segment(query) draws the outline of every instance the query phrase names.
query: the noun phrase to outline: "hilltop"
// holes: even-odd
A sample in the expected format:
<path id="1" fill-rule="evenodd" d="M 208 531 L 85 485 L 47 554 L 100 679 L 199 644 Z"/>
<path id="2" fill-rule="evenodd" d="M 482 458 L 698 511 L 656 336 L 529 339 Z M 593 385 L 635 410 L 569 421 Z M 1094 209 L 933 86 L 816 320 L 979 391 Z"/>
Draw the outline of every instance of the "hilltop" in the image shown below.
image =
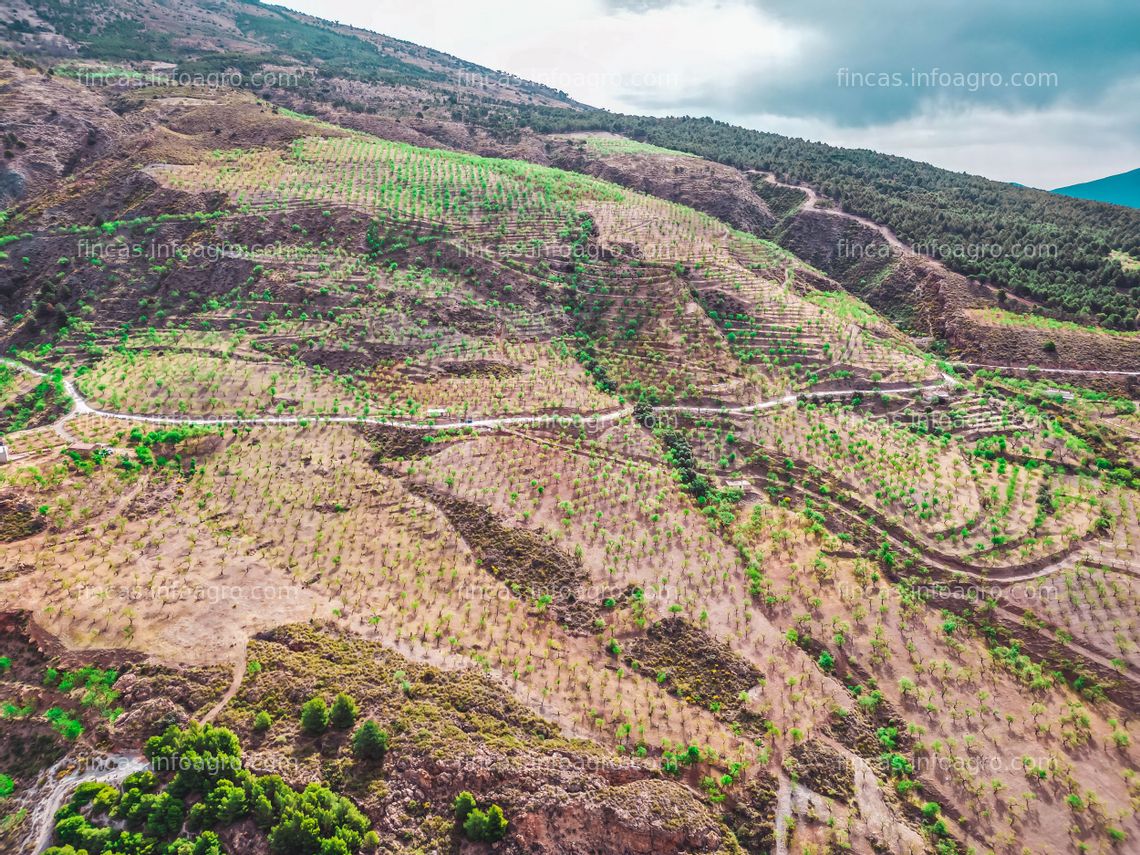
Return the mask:
<path id="1" fill-rule="evenodd" d="M 1091 200 L 1134 208 L 1140 208 L 1140 168 L 1128 172 L 1054 189 L 1050 192 L 1075 198 Z"/>

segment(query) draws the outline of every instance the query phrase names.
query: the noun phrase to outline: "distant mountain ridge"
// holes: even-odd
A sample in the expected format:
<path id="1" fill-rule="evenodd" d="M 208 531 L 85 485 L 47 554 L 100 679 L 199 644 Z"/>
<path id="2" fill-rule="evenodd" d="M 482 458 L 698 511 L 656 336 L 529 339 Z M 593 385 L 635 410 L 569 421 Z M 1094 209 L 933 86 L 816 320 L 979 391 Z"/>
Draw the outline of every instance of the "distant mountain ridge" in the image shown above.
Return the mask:
<path id="1" fill-rule="evenodd" d="M 1087 182 L 1075 184 L 1055 189 L 1050 192 L 1070 197 L 1114 204 L 1134 208 L 1140 208 L 1140 167 L 1130 171 Z"/>

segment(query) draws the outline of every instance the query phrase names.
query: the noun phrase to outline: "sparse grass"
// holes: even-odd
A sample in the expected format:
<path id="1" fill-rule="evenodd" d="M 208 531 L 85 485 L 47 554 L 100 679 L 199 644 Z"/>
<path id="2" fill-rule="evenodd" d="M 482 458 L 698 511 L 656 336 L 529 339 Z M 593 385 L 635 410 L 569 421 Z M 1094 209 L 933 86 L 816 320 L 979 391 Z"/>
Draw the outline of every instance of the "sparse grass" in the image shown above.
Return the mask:
<path id="1" fill-rule="evenodd" d="M 1109 255 L 1110 258 L 1120 263 L 1122 269 L 1126 272 L 1133 272 L 1140 271 L 1140 261 L 1127 253 L 1117 250 L 1112 250 Z"/>
<path id="2" fill-rule="evenodd" d="M 602 136 L 590 135 L 585 137 L 587 148 L 602 155 L 611 154 L 661 155 L 679 157 L 696 157 L 688 153 L 662 147 L 622 137 Z"/>
<path id="3" fill-rule="evenodd" d="M 1107 335 L 1120 338 L 1136 338 L 1139 333 L 1107 329 L 1031 314 L 1015 313 L 996 308 L 980 309 L 974 313 L 985 322 L 1006 326 L 1030 327 L 1035 329 L 1085 333 L 1093 335 Z"/>

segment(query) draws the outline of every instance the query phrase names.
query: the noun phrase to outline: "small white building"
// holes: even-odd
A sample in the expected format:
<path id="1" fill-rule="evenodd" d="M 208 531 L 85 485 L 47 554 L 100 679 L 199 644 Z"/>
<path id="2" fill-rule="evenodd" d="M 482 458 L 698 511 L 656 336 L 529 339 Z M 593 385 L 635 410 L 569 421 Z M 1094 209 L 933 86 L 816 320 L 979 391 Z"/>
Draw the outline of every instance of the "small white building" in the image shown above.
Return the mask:
<path id="1" fill-rule="evenodd" d="M 0 443 L 0 464 L 5 464 L 9 462 L 9 453 L 7 445 L 3 443 Z"/>

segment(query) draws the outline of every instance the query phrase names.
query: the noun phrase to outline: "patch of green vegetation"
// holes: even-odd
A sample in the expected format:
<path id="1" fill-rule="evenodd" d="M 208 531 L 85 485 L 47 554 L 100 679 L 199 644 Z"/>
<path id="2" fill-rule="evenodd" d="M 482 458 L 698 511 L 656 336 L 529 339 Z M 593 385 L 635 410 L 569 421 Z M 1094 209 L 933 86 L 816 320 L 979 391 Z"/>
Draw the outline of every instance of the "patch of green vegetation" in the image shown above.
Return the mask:
<path id="1" fill-rule="evenodd" d="M 416 215 L 439 219 L 444 215 L 470 218 L 523 210 L 541 210 L 561 217 L 575 214 L 571 202 L 581 199 L 621 202 L 627 197 L 621 188 L 602 180 L 554 168 L 524 162 L 414 146 L 403 143 L 372 138 L 308 137 L 293 141 L 289 155 L 296 161 L 295 168 L 309 170 L 315 179 L 335 184 L 339 181 L 337 174 L 362 158 L 377 161 L 380 168 L 393 170 L 399 180 L 385 186 L 384 205 L 395 208 L 401 194 L 410 191 L 415 198 Z M 250 154 L 241 150 L 215 152 L 215 159 L 241 170 Z M 431 181 L 431 175 L 449 175 L 449 181 Z M 408 163 L 417 164 L 413 175 L 407 172 Z"/>
<path id="2" fill-rule="evenodd" d="M 979 317 L 985 321 L 1003 326 L 1029 328 L 1044 330 L 1055 330 L 1103 335 L 1108 334 L 1119 337 L 1132 338 L 1136 337 L 1137 333 L 1087 325 L 1046 317 L 1036 314 L 1010 312 L 995 307 L 976 310 Z"/>
<path id="3" fill-rule="evenodd" d="M 146 29 L 139 21 L 124 17 L 115 19 L 105 24 L 100 31 L 86 39 L 85 54 L 92 57 L 144 60 L 160 57 L 164 58 L 173 56 L 171 49 L 171 40 L 168 34 Z"/>
<path id="4" fill-rule="evenodd" d="M 757 194 L 767 203 L 770 210 L 777 219 L 783 219 L 795 213 L 808 199 L 807 193 L 799 189 L 771 183 L 761 178 L 756 178 L 753 182 L 753 186 Z"/>
<path id="5" fill-rule="evenodd" d="M 144 78 L 143 73 L 136 70 L 123 67 L 96 65 L 98 66 L 56 66 L 53 70 L 54 74 L 63 77 L 88 81 L 121 80 L 140 80 Z"/>
<path id="6" fill-rule="evenodd" d="M 843 320 L 849 320 L 865 326 L 876 326 L 880 323 L 879 317 L 872 308 L 862 301 L 845 291 L 811 291 L 805 295 L 805 299 L 812 303 L 828 310 Z"/>
<path id="7" fill-rule="evenodd" d="M 125 456 L 118 457 L 118 466 L 126 472 L 134 472 L 144 467 L 182 467 L 184 457 L 175 449 L 179 444 L 195 438 L 222 433 L 224 428 L 201 425 L 188 425 L 143 433 L 142 428 L 134 427 L 128 435 L 128 442 L 135 447 L 135 459 Z M 83 460 L 76 455 L 70 455 L 76 464 L 84 471 L 89 471 L 92 465 L 100 463 L 107 458 L 106 451 L 98 451 L 89 459 Z M 198 470 L 196 460 L 191 459 L 186 470 L 189 475 Z"/>
<path id="8" fill-rule="evenodd" d="M 1140 272 L 1140 259 L 1128 253 L 1117 250 L 1112 250 L 1109 255 L 1112 260 L 1117 261 L 1125 272 Z"/>
<path id="9" fill-rule="evenodd" d="M 1043 669 L 1041 665 L 1022 653 L 1021 642 L 1014 640 L 1007 646 L 995 646 L 990 649 L 991 654 L 995 660 L 1012 673 L 1023 683 L 1033 691 L 1042 691 L 1053 686 L 1056 681 L 1055 677 Z"/>
<path id="10" fill-rule="evenodd" d="M 454 808 L 456 821 L 462 828 L 467 839 L 474 842 L 494 842 L 500 840 L 505 835 L 508 825 L 501 807 L 496 804 L 490 805 L 485 811 L 478 807 L 474 797 L 469 791 L 461 791 L 455 799 Z"/>
<path id="11" fill-rule="evenodd" d="M 146 742 L 145 754 L 151 768 L 126 777 L 121 789 L 95 781 L 83 783 L 56 816 L 54 855 L 82 849 L 92 852 L 157 853 L 164 855 L 222 855 L 216 830 L 249 818 L 266 834 L 270 851 L 278 855 L 352 855 L 379 842 L 366 817 L 348 800 L 315 782 L 298 792 L 276 775 L 257 776 L 243 767 L 241 746 L 234 732 L 192 722 L 185 730 L 173 725 Z"/>
<path id="12" fill-rule="evenodd" d="M 113 721 L 124 712 L 121 707 L 114 706 L 120 694 L 112 688 L 120 675 L 113 669 L 102 669 L 92 666 L 86 666 L 79 669 L 68 671 L 58 671 L 53 668 L 48 668 L 43 681 L 44 685 L 69 694 L 81 689 L 80 705 L 94 709 L 109 720 Z"/>
<path id="13" fill-rule="evenodd" d="M 65 738 L 73 741 L 83 734 L 84 730 L 81 721 L 72 717 L 60 707 L 53 707 L 44 712 L 44 717 L 59 734 Z"/>
<path id="14" fill-rule="evenodd" d="M 32 389 L 0 409 L 0 432 L 16 432 L 50 423 L 65 413 L 70 407 L 70 399 L 63 386 L 62 374 L 57 368 L 50 377 L 45 378 Z M 13 374 L 15 370 L 7 366 L 0 366 L 0 394 L 14 382 Z"/>
<path id="15" fill-rule="evenodd" d="M 377 722 L 372 719 L 366 719 L 353 735 L 352 742 L 353 755 L 362 760 L 378 761 L 383 758 L 388 749 L 389 739 L 387 732 L 380 728 Z"/>
<path id="16" fill-rule="evenodd" d="M 591 136 L 586 138 L 586 146 L 588 150 L 604 155 L 609 154 L 644 154 L 686 157 L 696 157 L 690 153 L 662 147 L 622 137 L 601 137 Z"/>
<path id="17" fill-rule="evenodd" d="M 308 735 L 319 735 L 327 729 L 330 717 L 327 703 L 322 697 L 314 697 L 305 703 L 302 707 L 300 718 L 302 730 Z"/>
<path id="18" fill-rule="evenodd" d="M 706 516 L 719 525 L 730 526 L 735 520 L 734 508 L 744 496 L 738 488 L 713 488 L 705 476 L 698 471 L 690 442 L 682 431 L 668 427 L 659 427 L 654 431 L 665 447 L 665 461 L 675 468 L 679 480 L 684 489 L 694 497 Z"/>
<path id="19" fill-rule="evenodd" d="M 441 74 L 404 62 L 382 52 L 377 46 L 358 37 L 339 32 L 330 27 L 299 20 L 282 10 L 261 6 L 258 14 L 241 13 L 236 16 L 236 24 L 244 33 L 268 41 L 276 51 L 281 51 L 306 63 L 320 65 L 322 75 L 369 79 L 415 78 L 428 80 L 442 78 Z"/>
<path id="20" fill-rule="evenodd" d="M 43 0 L 39 13 L 51 19 L 54 30 L 81 45 L 80 56 L 107 60 L 175 60 L 169 34 L 145 28 L 139 20 L 126 16 L 119 16 L 102 19 L 91 13 L 95 7 L 69 4 L 60 0 Z"/>

